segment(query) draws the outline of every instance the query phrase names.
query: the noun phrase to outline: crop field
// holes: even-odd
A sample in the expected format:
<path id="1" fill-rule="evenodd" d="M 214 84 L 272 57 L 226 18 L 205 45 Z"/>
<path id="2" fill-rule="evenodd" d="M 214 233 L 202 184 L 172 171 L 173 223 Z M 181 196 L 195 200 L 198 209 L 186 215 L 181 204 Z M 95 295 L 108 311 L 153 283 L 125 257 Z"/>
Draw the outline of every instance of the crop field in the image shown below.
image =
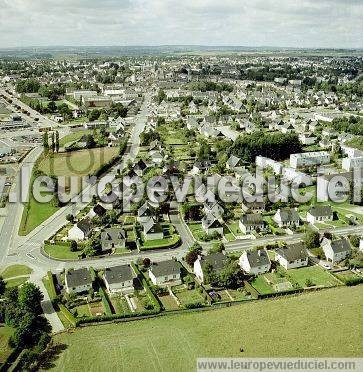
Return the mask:
<path id="1" fill-rule="evenodd" d="M 361 342 L 361 315 L 359 309 L 363 292 L 363 285 L 355 287 L 341 287 L 301 295 L 247 303 L 217 310 L 163 316 L 159 318 L 123 323 L 85 327 L 72 333 L 65 332 L 54 337 L 55 344 L 64 344 L 65 350 L 54 359 L 54 371 L 106 370 L 129 371 L 188 371 L 195 370 L 197 357 L 241 357 L 240 348 L 244 348 L 243 356 L 248 357 L 279 357 L 330 357 L 363 357 L 363 346 Z M 107 359 L 103 356 L 107 349 Z"/>

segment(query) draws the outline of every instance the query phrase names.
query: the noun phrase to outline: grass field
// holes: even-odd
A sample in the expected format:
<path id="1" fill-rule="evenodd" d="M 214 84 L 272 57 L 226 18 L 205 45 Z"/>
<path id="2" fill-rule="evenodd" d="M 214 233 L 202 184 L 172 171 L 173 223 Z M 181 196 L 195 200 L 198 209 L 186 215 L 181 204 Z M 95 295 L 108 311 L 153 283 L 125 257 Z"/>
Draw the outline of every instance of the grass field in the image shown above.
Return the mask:
<path id="1" fill-rule="evenodd" d="M 14 264 L 16 265 L 12 265 L 5 268 L 0 274 L 4 279 L 10 278 L 23 275 L 30 275 L 32 272 L 32 270 L 28 267 L 24 265 Z"/>
<path id="2" fill-rule="evenodd" d="M 54 154 L 53 156 L 45 157 L 42 160 L 39 164 L 38 169 L 44 173 L 44 174 L 58 176 L 83 176 L 93 174 L 104 164 L 108 162 L 115 157 L 119 153 L 119 149 L 116 147 L 101 147 L 103 148 L 98 148 Z"/>
<path id="3" fill-rule="evenodd" d="M 363 286 L 349 287 L 343 287 L 291 297 L 248 303 L 218 310 L 166 316 L 154 319 L 84 328 L 71 333 L 63 333 L 54 337 L 55 342 L 66 345 L 66 349 L 55 361 L 55 371 L 107 370 L 130 371 L 188 371 L 195 370 L 196 357 L 218 357 L 286 356 L 316 357 L 320 356 L 349 357 L 363 357 L 363 346 L 361 342 L 361 316 L 358 310 L 361 305 Z M 246 351 L 241 356 L 240 347 Z M 103 356 L 107 350 L 107 359 Z"/>
<path id="4" fill-rule="evenodd" d="M 37 167 L 41 171 L 46 175 L 59 176 L 66 176 L 66 188 L 69 184 L 69 176 L 76 176 L 80 177 L 94 174 L 104 164 L 108 162 L 120 153 L 118 147 L 105 147 L 86 150 L 76 151 L 65 153 L 59 153 L 52 156 L 43 156 Z M 31 191 L 29 199 L 29 203 L 24 209 L 19 230 L 19 235 L 26 235 L 54 214 L 59 208 L 51 203 L 40 203 L 36 201 Z M 71 195 L 75 195 L 82 190 L 80 179 L 78 187 Z"/>
<path id="5" fill-rule="evenodd" d="M 28 277 L 20 277 L 18 278 L 13 278 L 6 281 L 6 287 L 8 288 L 12 288 L 20 286 L 20 285 L 25 283 L 28 279 Z"/>
<path id="6" fill-rule="evenodd" d="M 306 287 L 306 279 L 310 279 L 313 285 L 318 286 L 335 286 L 341 284 L 334 278 L 335 277 L 323 269 L 317 266 L 307 266 L 309 267 L 304 267 L 296 269 L 292 269 L 287 271 L 287 276 L 291 278 L 292 280 L 296 282 L 302 287 Z"/>
<path id="7" fill-rule="evenodd" d="M 11 327 L 5 326 L 1 326 L 0 329 L 0 364 L 3 363 L 10 354 L 12 350 L 8 343 L 10 337 L 13 333 L 13 329 Z"/>
<path id="8" fill-rule="evenodd" d="M 69 246 L 59 245 L 45 244 L 44 246 L 44 250 L 47 255 L 53 258 L 60 259 L 71 259 L 75 260 L 79 258 L 79 256 L 81 253 L 81 251 L 71 252 Z"/>

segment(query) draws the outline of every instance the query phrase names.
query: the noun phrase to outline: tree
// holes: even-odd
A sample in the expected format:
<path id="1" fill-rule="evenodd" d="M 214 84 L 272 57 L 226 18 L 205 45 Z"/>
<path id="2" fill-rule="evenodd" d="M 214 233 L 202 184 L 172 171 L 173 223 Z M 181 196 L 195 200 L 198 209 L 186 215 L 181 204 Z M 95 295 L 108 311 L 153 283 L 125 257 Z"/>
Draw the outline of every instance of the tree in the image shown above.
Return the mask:
<path id="1" fill-rule="evenodd" d="M 52 132 L 51 135 L 51 152 L 53 152 L 54 154 L 55 150 L 55 139 L 54 132 Z"/>
<path id="2" fill-rule="evenodd" d="M 319 247 L 320 243 L 320 236 L 318 232 L 313 230 L 308 230 L 305 235 L 304 241 L 307 249 L 311 249 Z"/>
<path id="3" fill-rule="evenodd" d="M 152 261 L 148 258 L 144 258 L 143 261 L 143 266 L 146 267 L 146 268 L 150 266 L 151 262 Z"/>
<path id="4" fill-rule="evenodd" d="M 57 106 L 55 102 L 54 101 L 50 101 L 47 106 L 47 107 L 49 111 L 49 112 L 53 113 L 57 111 Z"/>
<path id="5" fill-rule="evenodd" d="M 96 144 L 95 140 L 93 136 L 89 134 L 88 136 L 87 134 L 86 141 L 86 147 L 90 149 L 90 148 L 94 148 L 96 145 Z"/>
<path id="6" fill-rule="evenodd" d="M 72 223 L 74 222 L 74 216 L 71 214 L 67 214 L 66 216 L 66 220 Z"/>
<path id="7" fill-rule="evenodd" d="M 352 246 L 356 248 L 358 248 L 360 243 L 360 238 L 356 235 L 351 235 L 350 237 L 349 235 L 349 240 Z"/>
<path id="8" fill-rule="evenodd" d="M 72 252 L 76 252 L 78 250 L 78 246 L 76 241 L 74 240 L 72 240 L 70 246 L 70 251 Z"/>
<path id="9" fill-rule="evenodd" d="M 55 151 L 58 152 L 59 152 L 59 132 L 57 131 L 55 131 Z"/>
<path id="10" fill-rule="evenodd" d="M 185 257 L 185 260 L 190 267 L 193 267 L 194 263 L 198 258 L 198 253 L 194 251 L 191 251 L 187 253 Z"/>
<path id="11" fill-rule="evenodd" d="M 0 276 L 0 296 L 4 294 L 5 292 L 6 284 L 3 278 L 3 277 Z"/>
<path id="12" fill-rule="evenodd" d="M 48 133 L 46 130 L 43 135 L 43 145 L 45 152 L 48 152 L 49 148 L 49 142 Z"/>
<path id="13" fill-rule="evenodd" d="M 21 310 L 25 312 L 29 312 L 38 315 L 42 313 L 41 302 L 43 299 L 43 295 L 39 288 L 35 284 L 26 282 L 19 288 L 18 297 L 18 303 Z"/>

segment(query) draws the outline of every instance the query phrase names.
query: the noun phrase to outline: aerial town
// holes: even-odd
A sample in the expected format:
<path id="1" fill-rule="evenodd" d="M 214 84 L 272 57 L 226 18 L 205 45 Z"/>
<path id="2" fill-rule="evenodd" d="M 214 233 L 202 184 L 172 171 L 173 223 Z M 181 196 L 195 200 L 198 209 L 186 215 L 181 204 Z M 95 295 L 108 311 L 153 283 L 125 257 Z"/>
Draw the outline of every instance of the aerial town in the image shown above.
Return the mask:
<path id="1" fill-rule="evenodd" d="M 324 299 L 333 286 L 340 289 L 339 296 L 360 297 L 347 288 L 363 282 L 363 201 L 362 197 L 363 159 L 363 101 L 362 56 L 318 53 L 312 56 L 285 53 L 240 55 L 232 54 L 108 57 L 1 59 L 0 64 L 0 158 L 1 182 L 0 301 L 1 341 L 9 336 L 11 343 L 1 342 L 0 361 L 6 369 L 13 361 L 42 367 L 45 353 L 53 354 L 50 332 L 61 335 L 81 326 L 107 323 L 119 328 L 122 321 L 181 314 L 216 308 L 228 308 L 230 317 L 249 303 L 262 309 L 268 299 L 301 298 L 305 295 Z M 256 174 L 276 181 L 271 190 L 277 195 L 286 187 L 287 193 L 275 201 L 267 195 L 267 181 L 259 189 L 253 181 Z M 236 199 L 221 198 L 219 187 L 226 178 L 241 191 Z M 153 180 L 159 195 L 165 192 L 164 198 L 156 201 L 145 192 L 134 198 L 134 190 L 142 184 L 149 189 Z M 177 200 L 174 181 L 185 182 L 184 200 Z M 37 190 L 39 177 L 48 177 L 55 182 Z M 151 345 L 137 343 L 134 335 L 131 340 L 137 353 Z M 180 353 L 189 353 L 182 340 L 175 342 Z M 32 321 L 38 324 L 37 333 L 27 337 Z M 33 319 L 28 325 L 19 320 L 25 313 Z M 302 201 L 295 199 L 293 193 L 311 197 Z M 68 198 L 60 198 L 59 187 L 66 192 Z M 299 347 L 295 343 L 289 355 L 295 355 Z M 39 202 L 36 192 L 47 200 Z M 168 338 L 176 335 L 165 330 Z M 84 202 L 82 194 L 91 195 Z M 201 312 L 212 316 L 218 312 Z M 162 191 L 161 180 L 167 181 Z"/>

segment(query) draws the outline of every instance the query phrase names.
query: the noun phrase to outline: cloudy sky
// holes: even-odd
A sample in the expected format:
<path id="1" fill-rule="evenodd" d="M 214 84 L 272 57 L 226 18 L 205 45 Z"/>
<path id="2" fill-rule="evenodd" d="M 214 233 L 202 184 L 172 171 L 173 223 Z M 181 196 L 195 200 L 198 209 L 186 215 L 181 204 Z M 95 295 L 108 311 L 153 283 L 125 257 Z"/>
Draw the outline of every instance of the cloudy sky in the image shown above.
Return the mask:
<path id="1" fill-rule="evenodd" d="M 185 44 L 210 45 L 273 46 L 312 47 L 343 47 L 350 48 L 363 47 L 363 0 L 0 0 L 0 47 L 71 45 L 166 45 Z"/>

